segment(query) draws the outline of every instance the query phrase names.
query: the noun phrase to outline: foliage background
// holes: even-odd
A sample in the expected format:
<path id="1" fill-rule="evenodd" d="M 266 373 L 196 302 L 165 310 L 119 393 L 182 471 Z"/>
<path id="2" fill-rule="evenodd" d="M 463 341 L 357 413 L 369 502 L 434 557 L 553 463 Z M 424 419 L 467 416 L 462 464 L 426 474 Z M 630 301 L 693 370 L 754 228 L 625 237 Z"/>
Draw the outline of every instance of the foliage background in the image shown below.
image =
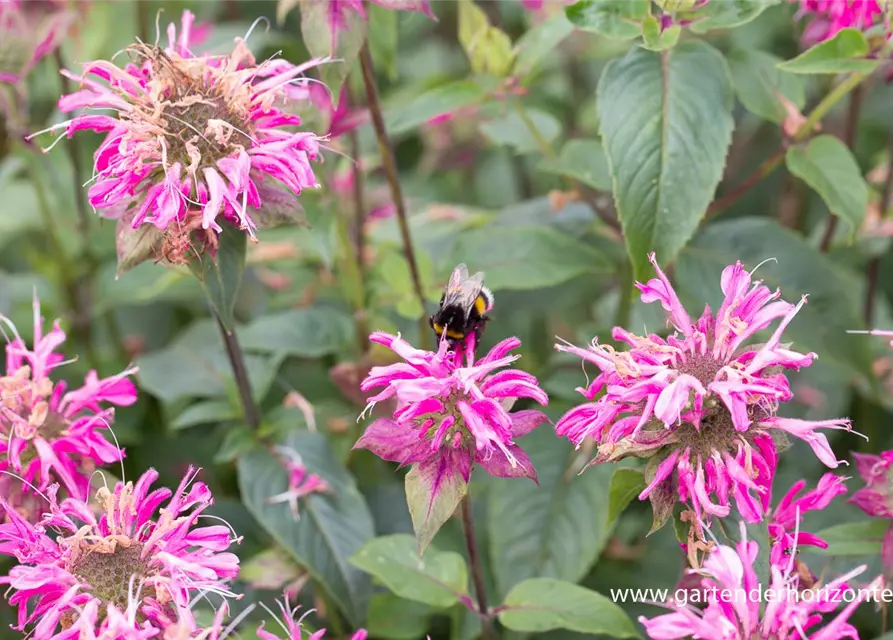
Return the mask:
<path id="1" fill-rule="evenodd" d="M 298 526 L 283 511 L 279 522 L 259 524 L 253 490 L 280 479 L 263 475 L 264 461 L 238 456 L 252 436 L 240 420 L 238 398 L 222 347 L 197 284 L 188 274 L 148 262 L 115 279 L 114 224 L 94 218 L 87 247 L 78 231 L 70 157 L 61 147 L 38 158 L 7 139 L 0 156 L 0 310 L 28 335 L 33 291 L 41 298 L 45 318 L 61 317 L 80 358 L 61 372 L 79 380 L 90 366 L 107 376 L 136 361 L 141 401 L 118 412 L 114 432 L 127 453 L 123 470 L 130 479 L 151 465 L 174 484 L 189 464 L 199 464 L 216 498 L 215 511 L 245 537 L 239 549 L 247 595 L 237 606 L 276 597 L 284 584 L 312 569 L 300 600 L 327 612 L 330 630 L 365 624 L 377 638 L 474 638 L 479 625 L 459 604 L 440 608 L 404 600 L 376 586 L 338 553 L 373 534 L 412 533 L 399 472 L 366 452 L 350 452 L 364 425 L 356 419 L 363 403 L 355 383 L 364 363 L 387 357 L 364 343 L 366 328 L 397 332 L 418 343 L 418 308 L 393 217 L 367 224 L 365 297 L 360 295 L 348 237 L 353 211 L 352 195 L 332 190 L 332 178 L 351 170 L 347 155 L 361 158 L 367 204 L 389 200 L 372 129 L 367 123 L 357 130 L 357 154 L 344 138 L 333 142 L 320 171 L 324 189 L 301 196 L 311 227 L 268 230 L 253 247 L 235 310 L 265 431 L 295 442 L 308 464 L 342 480 L 340 514 L 309 504 Z M 556 4 L 534 13 L 509 0 L 481 5 L 513 41 L 537 32 L 545 45 L 516 69 L 517 82 L 495 97 L 496 80 L 472 72 L 458 35 L 460 3 L 433 2 L 438 21 L 370 6 L 370 36 L 388 127 L 393 137 L 430 313 L 452 266 L 461 261 L 485 273 L 498 302 L 485 336 L 485 348 L 511 334 L 522 338 L 522 368 L 535 374 L 552 397 L 547 413 L 555 420 L 580 398 L 573 389 L 585 380 L 578 362 L 560 357 L 552 347 L 555 335 L 583 344 L 616 324 L 661 331 L 663 314 L 623 295 L 630 280 L 623 243 L 587 204 L 573 199 L 563 175 L 583 181 L 597 207 L 613 215 L 612 182 L 599 139 L 599 120 L 630 115 L 600 108 L 595 91 L 608 62 L 630 49 L 631 43 L 572 28 Z M 796 399 L 785 409 L 792 415 L 815 418 L 850 415 L 869 443 L 847 433 L 833 435 L 836 454 L 891 449 L 889 391 L 876 375 L 886 343 L 845 333 L 863 328 L 868 261 L 878 257 L 880 276 L 871 327 L 892 327 L 889 241 L 866 221 L 851 235 L 843 223 L 827 253 L 818 250 L 830 213 L 820 196 L 782 166 L 727 207 L 708 214 L 674 262 L 673 278 L 690 312 L 707 302 L 717 308 L 720 269 L 739 258 L 751 268 L 767 259 L 758 274 L 790 300 L 808 292 L 810 301 L 789 330 L 799 350 L 819 353 L 817 364 L 791 377 Z M 671 526 L 645 539 L 651 508 L 635 502 L 614 522 L 608 522 L 609 468 L 574 476 L 583 456 L 545 427 L 520 440 L 540 473 L 541 485 L 476 476 L 471 484 L 488 584 L 495 600 L 524 578 L 552 575 L 606 593 L 611 587 L 674 586 L 685 563 Z M 700 153 L 678 159 L 678 189 L 723 166 L 718 195 L 728 194 L 780 147 L 783 112 L 764 84 L 775 83 L 799 107 L 815 105 L 829 90 L 833 75 L 781 75 L 760 55 L 791 59 L 800 51 L 794 5 L 781 3 L 744 26 L 700 36 L 726 56 L 735 133 L 724 163 Z M 277 25 L 275 2 L 93 2 L 79 35 L 64 44 L 63 59 L 69 63 L 110 56 L 128 45 L 135 34 L 154 34 L 156 14 L 164 26 L 188 7 L 215 27 L 208 47 L 224 48 L 262 15 L 274 24 L 255 28 L 249 43 L 260 59 L 280 50 L 291 61 L 307 59 L 297 10 Z M 851 145 L 862 175 L 869 177 L 876 224 L 892 123 L 893 91 L 880 73 L 865 83 Z M 54 106 L 61 87 L 52 59 L 46 59 L 29 78 L 31 130 L 61 119 Z M 797 443 L 782 459 L 775 490 L 780 493 L 798 479 L 817 480 L 824 468 Z M 877 547 L 869 544 L 810 559 L 817 573 L 867 561 L 878 572 Z M 840 500 L 805 521 L 810 532 L 846 522 L 872 527 L 859 511 Z M 434 542 L 440 550 L 464 553 L 460 525 L 451 521 Z M 823 121 L 823 132 L 845 138 L 848 124 L 845 99 Z M 868 639 L 881 633 L 880 616 L 866 605 L 856 615 L 857 624 Z M 89 167 L 98 139 L 82 133 L 80 162 Z M 510 103 L 520 101 L 542 134 L 537 141 Z M 722 113 L 689 131 L 694 144 L 711 133 Z M 469 107 L 445 126 L 425 124 L 429 117 Z M 631 615 L 657 613 L 649 604 L 623 605 Z M 352 96 L 362 96 L 358 72 L 346 80 Z M 254 463 L 240 481 L 236 469 Z"/>

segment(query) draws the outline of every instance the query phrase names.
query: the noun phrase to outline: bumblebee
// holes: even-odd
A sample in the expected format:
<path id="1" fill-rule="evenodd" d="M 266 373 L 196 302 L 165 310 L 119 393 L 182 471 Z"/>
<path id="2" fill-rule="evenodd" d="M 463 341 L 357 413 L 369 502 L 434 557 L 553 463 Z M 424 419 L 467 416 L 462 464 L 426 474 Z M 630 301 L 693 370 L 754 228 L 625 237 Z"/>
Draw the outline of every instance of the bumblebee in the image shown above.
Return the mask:
<path id="1" fill-rule="evenodd" d="M 440 307 L 429 319 L 430 324 L 436 335 L 441 339 L 444 335 L 451 341 L 461 341 L 473 332 L 478 340 L 488 318 L 487 314 L 493 307 L 494 299 L 492 294 L 483 284 L 484 275 L 481 271 L 469 276 L 466 264 L 459 264 L 453 270 L 440 300 Z"/>

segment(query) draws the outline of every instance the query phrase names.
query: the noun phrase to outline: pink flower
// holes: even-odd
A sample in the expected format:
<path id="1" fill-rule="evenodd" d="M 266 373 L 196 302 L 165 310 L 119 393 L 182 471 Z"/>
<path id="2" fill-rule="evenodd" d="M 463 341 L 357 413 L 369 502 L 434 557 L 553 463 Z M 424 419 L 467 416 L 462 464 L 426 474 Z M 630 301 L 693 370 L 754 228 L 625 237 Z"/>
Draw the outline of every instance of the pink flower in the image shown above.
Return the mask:
<path id="1" fill-rule="evenodd" d="M 811 511 L 820 511 L 827 507 L 834 498 L 845 493 L 844 478 L 830 473 L 823 475 L 815 489 L 798 496 L 807 483 L 803 480 L 796 482 L 771 512 L 768 529 L 772 545 L 771 562 L 779 565 L 800 546 L 812 546 L 824 549 L 828 547 L 827 542 L 816 535 L 799 530 L 799 523 L 804 513 Z"/>
<path id="2" fill-rule="evenodd" d="M 0 83 L 15 84 L 19 83 L 41 59 L 56 48 L 64 37 L 75 15 L 68 10 L 64 1 L 37 0 L 0 0 Z"/>
<path id="3" fill-rule="evenodd" d="M 65 381 L 55 382 L 51 376 L 56 368 L 66 363 L 64 356 L 56 352 L 66 337 L 56 320 L 51 331 L 44 336 L 39 301 L 34 299 L 34 347 L 29 350 L 13 325 L 0 315 L 0 321 L 5 323 L 14 335 L 6 347 L 6 368 L 0 379 L 0 471 L 14 472 L 23 478 L 17 493 L 2 493 L 6 499 L 19 507 L 31 483 L 40 491 L 46 490 L 52 483 L 60 482 L 71 497 L 86 500 L 90 477 L 96 466 L 112 463 L 122 459 L 124 452 L 107 440 L 103 433 L 114 420 L 114 409 L 107 405 L 128 406 L 136 402 L 136 388 L 129 378 L 138 369 L 132 368 L 108 378 L 100 379 L 94 371 L 89 371 L 81 387 L 69 390 Z M 5 480 L 0 486 L 9 486 Z"/>
<path id="4" fill-rule="evenodd" d="M 805 46 L 809 46 L 833 37 L 841 30 L 847 28 L 853 28 L 865 30 L 874 24 L 878 16 L 883 16 L 883 10 L 877 0 L 800 0 L 800 8 L 797 14 L 797 18 L 809 17 L 809 22 L 804 31 L 802 38 Z"/>
<path id="5" fill-rule="evenodd" d="M 194 56 L 189 48 L 194 15 L 187 10 L 183 15 L 179 37 L 173 24 L 168 29 L 168 48 L 162 49 L 139 44 L 130 48 L 138 63 L 129 63 L 123 68 L 102 60 L 86 64 L 81 75 L 65 73 L 84 87 L 58 101 L 63 113 L 85 108 L 85 112 L 47 130 L 63 129 L 68 137 L 83 129 L 107 133 L 95 156 L 95 179 L 89 190 L 89 202 L 108 216 L 124 218 L 134 229 L 148 223 L 167 233 L 170 247 L 162 257 L 182 263 L 182 235 L 193 230 L 203 230 L 208 243 L 213 246 L 213 233 L 222 231 L 218 218 L 222 217 L 252 235 L 263 220 L 263 201 L 268 192 L 298 194 L 304 189 L 318 187 L 310 162 L 319 156 L 319 138 L 311 132 L 292 130 L 301 124 L 300 118 L 279 108 L 289 97 L 288 85 L 320 61 L 315 60 L 296 66 L 280 58 L 257 63 L 242 39 L 237 39 L 232 55 Z"/>
<path id="6" fill-rule="evenodd" d="M 707 605 L 702 610 L 678 601 L 667 603 L 673 612 L 649 619 L 643 616 L 639 620 L 652 640 L 673 640 L 692 637 L 702 640 L 753 640 L 759 638 L 770 640 L 838 640 L 843 637 L 858 640 L 858 632 L 847 621 L 859 604 L 884 585 L 880 576 L 865 588 L 858 590 L 854 600 L 846 605 L 840 613 L 821 628 L 815 629 L 823 620 L 823 615 L 834 611 L 841 601 L 840 592 L 847 587 L 847 581 L 865 571 L 865 565 L 812 591 L 807 598 L 800 593 L 809 587 L 799 584 L 798 575 L 792 569 L 793 559 L 783 564 L 770 564 L 770 585 L 760 585 L 754 566 L 759 550 L 756 542 L 746 540 L 742 524 L 742 540 L 735 547 L 716 546 L 700 570 L 704 577 L 701 583 L 706 590 Z M 761 615 L 761 603 L 766 602 L 765 609 Z M 764 597 L 756 597 L 758 588 Z"/>
<path id="7" fill-rule="evenodd" d="M 303 640 L 304 636 L 301 624 L 304 618 L 308 613 L 296 619 L 297 607 L 293 608 L 289 605 L 288 598 L 286 595 L 282 602 L 277 602 L 282 613 L 282 620 L 275 620 L 286 633 L 285 640 Z M 281 636 L 267 631 L 264 628 L 263 622 L 257 630 L 257 637 L 261 640 L 281 640 Z M 350 640 L 366 640 L 368 634 L 366 630 L 361 629 L 350 635 Z M 325 637 L 326 633 L 326 629 L 322 629 L 307 635 L 307 640 L 319 640 Z"/>
<path id="8" fill-rule="evenodd" d="M 806 300 L 792 306 L 751 276 L 740 263 L 724 268 L 720 282 L 725 299 L 715 316 L 708 306 L 698 320 L 693 320 L 682 306 L 672 286 L 650 254 L 659 278 L 638 285 L 644 302 L 660 302 L 676 332 L 665 339 L 657 335 L 638 336 L 616 326 L 612 338 L 630 345 L 627 351 L 619 352 L 594 340 L 587 350 L 564 344 L 555 347 L 593 363 L 602 371 L 587 388 L 578 390 L 590 401 L 568 411 L 557 424 L 557 432 L 579 446 L 589 436 L 600 445 L 594 463 L 617 460 L 628 456 L 649 457 L 646 475 L 649 484 L 639 497 L 650 497 L 655 511 L 655 526 L 661 526 L 672 511 L 674 496 L 690 504 L 699 521 L 729 515 L 731 498 L 744 518 L 752 523 L 761 520 L 768 506 L 769 490 L 776 469 L 777 451 L 773 436 L 786 433 L 806 441 L 824 464 L 834 469 L 838 462 L 820 428 L 850 429 L 849 421 L 842 419 L 813 422 L 776 416 L 778 405 L 793 398 L 784 370 L 809 366 L 816 354 L 792 351 L 781 342 L 782 334 Z M 747 345 L 749 338 L 780 318 L 772 337 L 760 345 Z"/>
<path id="9" fill-rule="evenodd" d="M 544 406 L 549 400 L 533 376 L 525 372 L 505 368 L 520 357 L 509 353 L 520 345 L 518 338 L 509 338 L 494 346 L 487 355 L 477 361 L 469 354 L 463 367 L 463 353 L 450 351 L 448 341 L 442 341 L 437 352 L 417 350 L 400 338 L 376 331 L 369 339 L 391 349 L 406 361 L 388 366 L 373 367 L 361 386 L 362 391 L 384 387 L 381 392 L 370 398 L 370 406 L 393 397 L 398 401 L 393 417 L 374 420 L 354 447 L 365 448 L 386 460 L 414 466 L 410 473 L 418 482 L 419 506 L 409 501 L 418 533 L 431 518 L 443 517 L 436 527 L 452 513 L 452 509 L 437 510 L 440 498 L 447 496 L 454 507 L 465 492 L 473 464 L 477 463 L 491 475 L 501 477 L 526 477 L 537 480 L 536 472 L 526 454 L 514 441 L 548 419 L 537 410 L 509 411 L 518 398 L 529 398 Z"/>
<path id="10" fill-rule="evenodd" d="M 294 449 L 278 446 L 274 448 L 279 455 L 280 459 L 288 474 L 288 489 L 284 492 L 267 498 L 267 503 L 275 503 L 288 502 L 295 521 L 299 518 L 298 507 L 298 500 L 313 493 L 324 493 L 331 492 L 331 488 L 323 478 L 316 474 L 307 471 L 299 454 Z"/>
<path id="11" fill-rule="evenodd" d="M 851 496 L 848 502 L 856 506 L 871 517 L 893 519 L 893 489 L 891 482 L 893 476 L 890 472 L 893 461 L 893 451 L 884 451 L 878 455 L 853 453 L 859 473 L 866 485 Z M 893 575 L 893 520 L 883 536 L 881 551 L 881 559 L 886 575 Z"/>
<path id="12" fill-rule="evenodd" d="M 214 502 L 206 485 L 195 481 L 196 471 L 191 467 L 175 492 L 165 489 L 149 490 L 158 475 L 153 469 L 144 473 L 136 483 L 118 483 L 113 491 L 103 488 L 96 493 L 101 517 L 97 517 L 87 503 L 70 498 L 58 504 L 55 485 L 49 489 L 49 510 L 36 525 L 26 521 L 1 497 L 0 506 L 8 520 L 0 526 L 0 553 L 14 556 L 19 562 L 0 582 L 9 586 L 9 603 L 18 609 L 17 631 L 31 627 L 35 638 L 53 640 L 90 635 L 72 636 L 68 627 L 84 612 L 105 612 L 111 607 L 121 614 L 115 624 L 146 633 L 126 637 L 149 637 L 150 630 L 162 630 L 176 624 L 194 629 L 190 608 L 191 599 L 208 592 L 232 596 L 225 583 L 238 574 L 238 557 L 225 551 L 236 540 L 227 525 L 197 526 L 200 516 Z"/>

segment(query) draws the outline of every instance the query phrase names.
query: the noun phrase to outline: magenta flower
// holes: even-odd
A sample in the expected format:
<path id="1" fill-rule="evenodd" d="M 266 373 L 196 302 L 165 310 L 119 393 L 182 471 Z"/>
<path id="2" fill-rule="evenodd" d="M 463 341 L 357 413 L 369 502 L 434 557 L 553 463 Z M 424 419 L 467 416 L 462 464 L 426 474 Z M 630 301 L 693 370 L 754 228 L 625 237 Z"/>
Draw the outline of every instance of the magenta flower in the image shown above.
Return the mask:
<path id="1" fill-rule="evenodd" d="M 829 546 L 826 541 L 816 535 L 799 530 L 799 523 L 804 513 L 811 511 L 820 511 L 827 507 L 834 498 L 845 493 L 844 478 L 827 472 L 821 478 L 816 488 L 798 496 L 807 483 L 803 480 L 796 482 L 771 512 L 768 528 L 771 544 L 771 563 L 780 565 L 800 546 L 810 546 L 825 549 Z"/>
<path id="2" fill-rule="evenodd" d="M 331 492 L 331 488 L 323 478 L 316 474 L 309 472 L 304 465 L 300 455 L 294 449 L 278 446 L 274 448 L 279 455 L 279 458 L 288 473 L 288 489 L 284 492 L 267 498 L 267 503 L 275 503 L 288 502 L 294 519 L 299 519 L 298 500 L 313 493 L 326 493 Z"/>
<path id="3" fill-rule="evenodd" d="M 878 0 L 800 0 L 800 8 L 797 14 L 797 19 L 809 16 L 809 22 L 804 31 L 802 38 L 805 45 L 809 46 L 834 37 L 841 29 L 850 28 L 865 30 L 874 24 L 879 16 L 883 16 L 883 10 Z"/>
<path id="4" fill-rule="evenodd" d="M 107 133 L 95 156 L 95 179 L 89 190 L 90 203 L 109 217 L 122 218 L 135 229 L 145 222 L 166 233 L 161 256 L 173 262 L 184 262 L 190 233 L 202 229 L 206 243 L 214 247 L 214 232 L 222 231 L 218 218 L 225 219 L 251 235 L 265 221 L 263 203 L 268 194 L 273 200 L 286 189 L 293 196 L 318 185 L 309 161 L 318 158 L 319 138 L 311 132 L 293 130 L 301 124 L 301 119 L 278 108 L 289 98 L 288 85 L 320 61 L 314 60 L 297 66 L 279 58 L 257 63 L 242 39 L 238 39 L 232 55 L 194 56 L 189 48 L 194 16 L 187 10 L 183 15 L 179 37 L 173 25 L 168 28 L 168 46 L 163 50 L 140 44 L 131 48 L 139 63 L 128 63 L 123 69 L 105 60 L 86 64 L 81 75 L 65 73 L 84 87 L 60 99 L 59 108 L 65 113 L 85 108 L 84 112 L 48 130 L 64 129 L 68 137 L 84 129 Z"/>
<path id="5" fill-rule="evenodd" d="M 851 496 L 848 502 L 856 506 L 871 517 L 893 519 L 893 482 L 893 476 L 890 472 L 893 465 L 893 451 L 884 451 L 878 455 L 853 453 L 859 473 L 866 485 Z M 886 530 L 881 547 L 881 558 L 885 573 L 889 575 L 893 574 L 893 520 Z"/>
<path id="6" fill-rule="evenodd" d="M 400 338 L 376 331 L 369 339 L 391 349 L 406 362 L 373 368 L 361 386 L 362 391 L 384 387 L 381 392 L 369 399 L 370 405 L 394 397 L 398 404 L 392 418 L 379 418 L 370 425 L 354 447 L 368 449 L 383 459 L 412 467 L 407 477 L 407 496 L 420 546 L 425 547 L 465 494 L 473 465 L 477 463 L 489 474 L 500 477 L 527 477 L 537 481 L 536 472 L 526 454 L 514 441 L 548 419 L 536 410 L 509 411 L 518 398 L 529 398 L 544 406 L 549 400 L 533 376 L 525 372 L 505 368 L 520 357 L 509 353 L 521 344 L 517 338 L 504 339 L 476 363 L 470 355 L 462 367 L 463 353 L 449 350 L 448 341 L 442 341 L 437 352 L 417 350 Z"/>
<path id="7" fill-rule="evenodd" d="M 309 612 L 296 619 L 297 607 L 293 608 L 289 605 L 288 597 L 286 595 L 281 602 L 276 601 L 282 612 L 282 619 L 275 620 L 286 633 L 285 640 L 304 640 L 304 634 L 301 626 L 304 618 Z M 261 640 L 281 640 L 281 636 L 265 630 L 263 622 L 257 630 L 257 637 Z M 361 629 L 350 635 L 350 640 L 366 640 L 368 634 L 366 630 Z M 319 640 L 326 636 L 326 628 L 307 635 L 307 640 Z"/>
<path id="8" fill-rule="evenodd" d="M 0 553 L 14 556 L 19 562 L 0 582 L 9 586 L 9 603 L 18 609 L 17 630 L 24 631 L 31 626 L 35 638 L 60 640 L 73 637 L 67 630 L 83 611 L 105 612 L 112 606 L 131 624 L 132 637 L 147 637 L 150 630 L 162 630 L 174 625 L 195 628 L 189 606 L 193 598 L 209 592 L 232 597 L 225 582 L 238 574 L 238 557 L 225 551 L 236 540 L 226 525 L 196 526 L 200 517 L 214 501 L 206 485 L 195 481 L 197 472 L 191 467 L 175 492 L 165 489 L 149 490 L 158 475 L 153 469 L 143 474 L 136 483 L 118 483 L 112 492 L 102 487 L 97 493 L 101 516 L 97 518 L 89 504 L 70 498 L 57 504 L 55 486 L 49 488 L 49 510 L 37 524 L 28 523 L 1 497 L 0 506 L 8 520 L 0 526 Z"/>
<path id="9" fill-rule="evenodd" d="M 858 632 L 847 621 L 859 604 L 884 585 L 880 576 L 866 587 L 857 591 L 853 601 L 848 603 L 840 613 L 820 628 L 815 629 L 823 620 L 823 615 L 834 611 L 841 601 L 841 590 L 847 588 L 847 581 L 865 571 L 865 565 L 812 591 L 807 598 L 800 594 L 810 586 L 800 585 L 797 573 L 793 571 L 793 557 L 781 564 L 770 564 L 771 585 L 761 585 L 753 565 L 760 550 L 756 542 L 746 540 L 742 525 L 742 540 L 736 547 L 718 546 L 711 552 L 700 572 L 704 575 L 701 584 L 706 591 L 707 606 L 701 609 L 673 600 L 668 605 L 674 612 L 648 619 L 642 615 L 639 620 L 652 640 L 674 640 L 691 637 L 703 640 L 754 640 L 760 638 L 768 640 L 838 640 L 842 638 L 858 639 Z M 764 597 L 755 597 L 758 588 Z M 762 614 L 761 603 L 766 603 Z"/>
<path id="10" fill-rule="evenodd" d="M 794 352 L 781 342 L 782 333 L 805 302 L 805 298 L 796 306 L 779 299 L 780 292 L 771 292 L 738 263 L 724 268 L 720 284 L 726 297 L 715 316 L 708 307 L 697 321 L 692 321 L 652 254 L 650 259 L 659 277 L 639 285 L 644 303 L 660 302 L 676 332 L 665 339 L 656 335 L 638 336 L 616 326 L 612 338 L 629 345 L 629 351 L 619 352 L 594 340 L 588 349 L 561 344 L 555 347 L 593 363 L 602 371 L 582 393 L 590 401 L 568 411 L 557 424 L 557 433 L 578 445 L 591 436 L 599 445 L 593 464 L 633 456 L 650 458 L 645 472 L 648 484 L 639 499 L 650 498 L 655 511 L 655 526 L 661 526 L 671 513 L 675 497 L 691 506 L 699 521 L 729 515 L 731 498 L 744 518 L 752 523 L 761 520 L 768 506 L 769 492 L 776 467 L 777 451 L 773 436 L 787 434 L 806 441 L 824 464 L 833 469 L 839 464 L 820 428 L 851 429 L 847 419 L 814 422 L 776 416 L 778 405 L 793 398 L 784 371 L 810 365 L 815 354 Z M 781 319 L 771 338 L 755 346 L 746 342 L 777 319 Z"/>
<path id="11" fill-rule="evenodd" d="M 14 472 L 26 482 L 18 482 L 18 493 L 2 493 L 7 500 L 18 506 L 30 490 L 29 483 L 41 491 L 59 481 L 71 497 L 86 500 L 90 477 L 96 466 L 121 460 L 124 452 L 105 438 L 104 434 L 114 420 L 114 409 L 107 405 L 129 406 L 137 400 L 136 388 L 129 378 L 137 369 L 128 369 L 115 376 L 100 379 L 94 370 L 89 372 L 80 388 L 68 390 L 65 381 L 55 382 L 51 376 L 56 368 L 68 362 L 56 350 L 67 338 L 56 320 L 50 332 L 44 335 L 39 300 L 34 299 L 34 347 L 29 350 L 15 328 L 6 318 L 0 317 L 14 335 L 6 347 L 6 368 L 0 379 L 0 471 Z"/>

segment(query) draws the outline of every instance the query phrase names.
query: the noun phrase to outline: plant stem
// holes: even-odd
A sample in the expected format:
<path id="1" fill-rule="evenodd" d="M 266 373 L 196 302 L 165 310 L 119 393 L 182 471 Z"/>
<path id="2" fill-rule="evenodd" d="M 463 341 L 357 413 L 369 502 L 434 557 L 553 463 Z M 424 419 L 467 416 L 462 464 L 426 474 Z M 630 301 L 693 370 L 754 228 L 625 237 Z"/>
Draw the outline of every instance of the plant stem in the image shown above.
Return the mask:
<path id="1" fill-rule="evenodd" d="M 350 155 L 353 161 L 352 170 L 353 174 L 354 240 L 356 255 L 356 267 L 359 292 L 356 301 L 356 308 L 354 314 L 358 343 L 361 355 L 365 356 L 368 352 L 369 348 L 366 301 L 366 267 L 364 258 L 365 242 L 365 207 L 363 174 L 359 163 L 360 159 L 358 136 L 356 130 L 349 132 Z"/>
<path id="2" fill-rule="evenodd" d="M 808 115 L 806 120 L 797 131 L 793 138 L 796 143 L 802 141 L 810 134 L 817 123 L 844 97 L 859 85 L 865 78 L 864 74 L 854 73 L 832 89 Z"/>
<path id="3" fill-rule="evenodd" d="M 244 417 L 249 427 L 256 431 L 260 426 L 260 416 L 256 405 L 254 401 L 243 353 L 238 342 L 235 330 L 228 330 L 216 310 L 213 313 L 222 337 L 238 390 L 243 410 Z"/>
<path id="4" fill-rule="evenodd" d="M 492 623 L 487 603 L 482 566 L 478 552 L 472 513 L 471 498 L 467 493 L 461 502 L 461 511 L 466 542 L 473 581 L 478 602 L 478 607 L 482 622 L 482 639 L 489 640 L 493 637 Z"/>
<path id="5" fill-rule="evenodd" d="M 785 153 L 784 149 L 778 149 L 775 153 L 765 160 L 744 180 L 740 184 L 727 194 L 712 203 L 707 210 L 707 216 L 711 216 L 724 210 L 734 203 L 755 185 L 774 171 L 784 158 Z"/>
<path id="6" fill-rule="evenodd" d="M 367 39 L 362 46 L 359 57 L 368 107 L 375 132 L 383 165 L 395 207 L 404 250 L 410 272 L 414 292 L 422 310 L 420 321 L 420 338 L 423 348 L 427 346 L 430 338 L 425 314 L 426 302 L 409 226 L 406 208 L 398 173 L 393 147 L 388 136 L 381 107 L 370 48 Z"/>

